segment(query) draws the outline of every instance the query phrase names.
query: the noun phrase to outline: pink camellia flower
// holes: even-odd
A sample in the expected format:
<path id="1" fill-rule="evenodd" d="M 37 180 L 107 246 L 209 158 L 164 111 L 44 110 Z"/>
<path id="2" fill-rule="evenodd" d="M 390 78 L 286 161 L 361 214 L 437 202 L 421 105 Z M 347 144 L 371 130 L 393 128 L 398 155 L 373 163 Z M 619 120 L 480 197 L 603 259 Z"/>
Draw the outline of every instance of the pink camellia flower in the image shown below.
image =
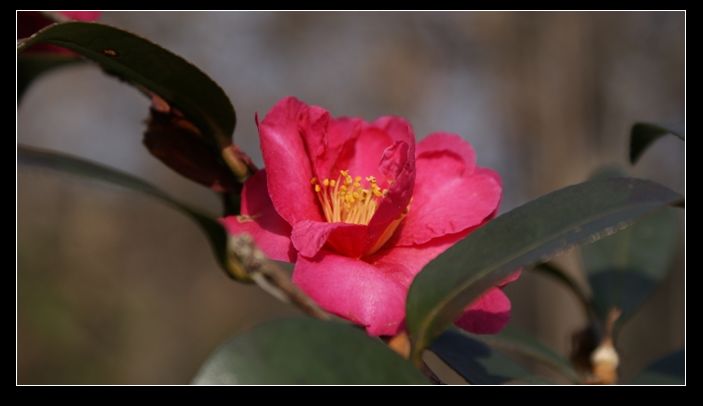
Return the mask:
<path id="1" fill-rule="evenodd" d="M 225 217 L 223 221 L 230 234 L 248 233 L 265 253 L 273 259 L 295 263 L 293 281 L 325 310 L 364 326 L 370 335 L 395 335 L 403 328 L 406 295 L 414 276 L 431 260 L 495 215 L 501 196 L 501 179 L 495 171 L 477 166 L 473 147 L 455 134 L 433 133 L 417 144 L 411 127 L 403 118 L 387 116 L 368 124 L 359 118 L 334 118 L 323 108 L 307 105 L 292 96 L 278 102 L 258 126 L 265 167 L 245 182 L 242 194 L 242 216 Z M 457 325 L 474 333 L 496 333 L 509 321 L 511 304 L 501 287 L 517 278 L 518 273 L 487 292 L 467 308 Z"/>

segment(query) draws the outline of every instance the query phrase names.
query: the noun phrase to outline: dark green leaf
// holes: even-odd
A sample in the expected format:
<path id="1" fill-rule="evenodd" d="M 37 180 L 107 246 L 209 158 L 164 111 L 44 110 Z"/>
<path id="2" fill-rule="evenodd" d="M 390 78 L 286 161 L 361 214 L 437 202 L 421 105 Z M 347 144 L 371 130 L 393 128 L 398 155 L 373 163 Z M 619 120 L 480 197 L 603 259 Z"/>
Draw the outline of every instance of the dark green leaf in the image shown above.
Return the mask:
<path id="1" fill-rule="evenodd" d="M 428 384 L 427 380 L 412 365 L 387 347 L 379 340 L 368 336 L 362 331 L 348 324 L 304 318 L 270 322 L 235 337 L 215 351 L 205 363 L 193 381 L 196 384 Z"/>
<path id="2" fill-rule="evenodd" d="M 528 371 L 501 353 L 491 348 L 474 337 L 455 329 L 450 329 L 436 339 L 430 349 L 451 368 L 472 384 L 495 385 L 510 383 L 516 381 L 531 383 L 537 383 Z"/>
<path id="3" fill-rule="evenodd" d="M 229 145 L 235 125 L 235 112 L 229 99 L 220 87 L 199 69 L 182 58 L 145 39 L 119 29 L 98 23 L 74 22 L 52 24 L 20 43 L 17 50 L 21 52 L 34 44 L 47 43 L 67 48 L 99 64 L 104 70 L 121 78 L 139 87 L 155 93 L 175 107 L 191 120 L 209 137 L 215 137 L 217 146 Z"/>
<path id="4" fill-rule="evenodd" d="M 532 270 L 552 278 L 561 283 L 571 291 L 577 298 L 584 309 L 584 313 L 587 317 L 591 317 L 592 312 L 591 309 L 592 304 L 588 293 L 585 292 L 581 285 L 574 280 L 568 273 L 550 262 L 536 264 L 532 269 Z"/>
<path id="5" fill-rule="evenodd" d="M 665 208 L 646 217 L 626 230 L 582 248 L 584 267 L 592 292 L 592 308 L 600 320 L 606 320 L 609 309 L 616 307 L 622 311 L 617 324 L 618 329 L 627 320 L 646 299 L 667 272 L 676 251 L 678 226 L 676 209 Z M 604 167 L 595 172 L 591 179 L 605 179 L 623 176 L 623 169 L 615 167 Z"/>
<path id="6" fill-rule="evenodd" d="M 464 308 L 482 294 L 515 271 L 518 267 L 547 259 L 558 252 L 578 243 L 596 239 L 604 233 L 611 233 L 626 226 L 639 217 L 663 206 L 679 203 L 683 199 L 680 195 L 656 183 L 630 178 L 620 178 L 586 182 L 565 188 L 541 197 L 492 220 L 431 262 L 418 274 L 410 288 L 406 309 L 406 325 L 413 342 L 413 358 L 417 363 L 423 349 L 461 314 Z"/>
<path id="7" fill-rule="evenodd" d="M 582 248 L 584 266 L 591 288 L 594 307 L 601 320 L 605 320 L 608 312 L 611 308 L 617 307 L 621 309 L 620 323 L 628 319 L 651 293 L 670 268 L 678 243 L 679 226 L 676 209 L 665 208 L 644 218 L 626 230 L 598 241 Z"/>
<path id="8" fill-rule="evenodd" d="M 31 82 L 43 74 L 53 69 L 70 65 L 81 61 L 81 59 L 71 56 L 44 53 L 46 54 L 27 54 L 18 56 L 17 63 L 17 97 L 18 103 Z"/>
<path id="9" fill-rule="evenodd" d="M 654 124 L 644 123 L 635 123 L 631 129 L 630 142 L 630 163 L 635 164 L 641 156 L 654 141 L 666 135 L 670 134 L 684 141 L 684 137 L 678 133 Z"/>
<path id="10" fill-rule="evenodd" d="M 571 365 L 568 360 L 545 345 L 527 333 L 518 330 L 513 327 L 509 326 L 497 335 L 486 335 L 476 336 L 475 338 L 484 342 L 495 348 L 529 357 L 538 361 L 552 368 L 574 383 L 581 383 L 581 378 Z"/>
<path id="11" fill-rule="evenodd" d="M 685 385 L 685 353 L 684 349 L 680 349 L 659 359 L 646 368 L 635 377 L 630 383 L 636 385 Z"/>
<path id="12" fill-rule="evenodd" d="M 226 251 L 227 235 L 223 227 L 212 217 L 204 214 L 172 198 L 157 188 L 138 178 L 120 171 L 90 161 L 64 154 L 20 145 L 18 149 L 18 160 L 20 164 L 43 167 L 65 172 L 114 184 L 152 196 L 173 207 L 194 220 L 205 233 L 209 240 L 212 249 L 220 265 L 226 270 Z"/>

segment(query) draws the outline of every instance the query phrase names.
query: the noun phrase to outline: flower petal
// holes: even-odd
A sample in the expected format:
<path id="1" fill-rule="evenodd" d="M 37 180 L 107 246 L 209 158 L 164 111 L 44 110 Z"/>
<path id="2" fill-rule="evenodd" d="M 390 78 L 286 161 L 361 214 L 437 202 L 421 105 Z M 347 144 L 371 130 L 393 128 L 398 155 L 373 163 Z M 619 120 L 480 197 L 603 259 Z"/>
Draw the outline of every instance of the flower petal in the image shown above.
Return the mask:
<path id="1" fill-rule="evenodd" d="M 501 289 L 497 288 L 491 288 L 472 304 L 466 308 L 465 313 L 454 323 L 459 327 L 467 331 L 478 334 L 495 334 L 501 331 L 510 320 L 511 308 L 511 303 L 509 299 Z"/>
<path id="2" fill-rule="evenodd" d="M 342 117 L 340 118 L 331 118 L 328 125 L 325 139 L 326 151 L 323 158 L 314 162 L 314 171 L 318 179 L 330 178 L 335 180 L 339 175 L 339 171 L 349 169 L 349 163 L 352 158 L 355 151 L 354 147 L 357 139 L 362 130 L 365 126 L 364 121 L 358 118 Z"/>
<path id="3" fill-rule="evenodd" d="M 363 225 L 346 223 L 330 223 L 317 221 L 305 220 L 295 224 L 292 230 L 291 239 L 293 244 L 300 254 L 307 257 L 313 257 L 328 243 L 337 252 L 352 257 L 359 257 L 363 254 L 368 242 L 367 226 Z"/>
<path id="4" fill-rule="evenodd" d="M 101 11 L 59 11 L 58 13 L 72 20 L 81 21 L 94 21 L 99 19 L 101 15 Z"/>
<path id="5" fill-rule="evenodd" d="M 229 234 L 247 233 L 252 236 L 257 246 L 271 259 L 290 262 L 294 262 L 296 258 L 296 253 L 290 241 L 291 227 L 275 210 L 269 197 L 267 189 L 267 178 L 265 170 L 260 170 L 247 180 L 244 185 L 241 197 L 242 216 L 228 216 L 221 220 Z"/>
<path id="6" fill-rule="evenodd" d="M 268 188 L 273 204 L 277 211 L 290 225 L 305 219 L 322 220 L 322 216 L 310 181 L 313 176 L 310 159 L 307 152 L 305 142 L 301 136 L 300 122 L 305 122 L 310 128 L 309 107 L 294 97 L 287 97 L 278 102 L 265 117 L 259 126 L 260 141 L 263 157 L 268 175 Z M 316 111 L 316 118 L 320 119 L 323 115 L 320 111 Z"/>
<path id="7" fill-rule="evenodd" d="M 466 232 L 444 236 L 433 240 L 425 244 L 418 246 L 405 247 L 393 245 L 393 241 L 388 242 L 391 247 L 382 250 L 375 254 L 364 259 L 373 265 L 384 268 L 390 267 L 395 269 L 398 265 L 404 271 L 395 275 L 404 286 L 409 287 L 415 275 L 423 269 L 425 265 L 435 258 L 465 236 Z"/>
<path id="8" fill-rule="evenodd" d="M 400 218 L 406 211 L 412 197 L 415 182 L 416 170 L 414 156 L 414 144 L 408 144 L 403 141 L 396 141 L 392 146 L 386 149 L 379 168 L 386 178 L 394 179 L 369 223 L 369 236 L 374 241 L 382 236 L 391 223 Z"/>
<path id="9" fill-rule="evenodd" d="M 523 268 L 518 268 L 515 272 L 511 274 L 499 282 L 497 286 L 502 288 L 503 287 L 517 280 L 518 280 L 521 275 L 522 271 Z"/>
<path id="10" fill-rule="evenodd" d="M 419 143 L 417 148 L 416 175 L 413 198 L 409 212 L 398 232 L 400 236 L 397 244 L 405 246 L 421 244 L 443 235 L 456 233 L 478 225 L 495 214 L 501 198 L 502 190 L 499 175 L 491 169 L 475 167 L 475 154 L 470 144 L 457 135 L 444 133 L 433 133 Z"/>
<path id="11" fill-rule="evenodd" d="M 417 163 L 418 171 L 413 199 L 409 212 L 399 230 L 398 245 L 407 246 L 422 244 L 440 236 L 457 233 L 479 225 L 495 213 L 500 201 L 502 189 L 492 176 L 480 173 L 467 176 L 459 176 L 455 173 L 447 174 L 441 171 L 456 169 L 452 162 L 442 163 L 453 159 L 446 156 L 430 159 L 420 158 Z"/>
<path id="12" fill-rule="evenodd" d="M 375 120 L 371 125 L 372 126 L 384 130 L 390 137 L 392 141 L 403 141 L 409 144 L 415 142 L 415 136 L 411 124 L 401 117 L 397 116 L 384 116 Z"/>
<path id="13" fill-rule="evenodd" d="M 419 158 L 423 155 L 430 155 L 438 153 L 450 153 L 456 157 L 463 164 L 462 173 L 466 175 L 473 173 L 476 166 L 476 154 L 471 144 L 458 135 L 450 133 L 437 132 L 429 135 L 423 139 L 417 144 L 416 153 L 416 157 Z"/>
<path id="14" fill-rule="evenodd" d="M 382 269 L 360 260 L 337 255 L 322 251 L 314 260 L 299 256 L 293 275 L 293 281 L 324 309 L 366 327 L 368 334 L 376 336 L 383 335 L 395 335 L 401 327 L 405 312 L 405 297 L 407 289 L 393 278 L 394 269 Z"/>
<path id="15" fill-rule="evenodd" d="M 383 130 L 362 123 L 355 137 L 350 140 L 343 148 L 336 161 L 334 167 L 334 173 L 330 176 L 336 178 L 340 170 L 348 170 L 350 175 L 365 178 L 369 176 L 375 176 L 381 183 L 383 180 L 382 173 L 380 172 L 379 165 L 383 157 L 385 150 L 393 144 L 391 137 Z"/>
<path id="16" fill-rule="evenodd" d="M 335 120 L 335 126 L 330 126 L 329 137 L 330 142 L 334 139 L 342 139 L 344 143 L 336 161 L 332 177 L 336 177 L 340 170 L 348 170 L 352 176 L 360 176 L 364 178 L 368 176 L 375 176 L 379 181 L 379 185 L 383 188 L 388 187 L 384 182 L 384 174 L 379 167 L 383 161 L 386 150 L 399 141 L 414 146 L 414 134 L 409 123 L 400 117 L 390 116 L 384 116 L 371 123 L 366 123 L 358 119 L 342 118 Z M 336 121 L 346 124 L 347 128 L 339 125 Z M 335 128 L 341 128 L 342 131 L 331 131 Z M 355 128 L 350 128 L 348 124 L 354 124 Z M 391 173 L 393 179 L 397 174 Z"/>

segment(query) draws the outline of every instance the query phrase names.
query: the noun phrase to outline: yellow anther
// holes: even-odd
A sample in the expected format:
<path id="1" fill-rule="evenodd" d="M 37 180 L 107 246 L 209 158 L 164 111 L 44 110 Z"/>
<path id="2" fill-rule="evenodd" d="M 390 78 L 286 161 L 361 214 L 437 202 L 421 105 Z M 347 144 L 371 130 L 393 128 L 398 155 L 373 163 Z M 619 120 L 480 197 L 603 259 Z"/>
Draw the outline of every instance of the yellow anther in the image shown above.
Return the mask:
<path id="1" fill-rule="evenodd" d="M 362 177 L 350 175 L 348 170 L 340 170 L 337 179 L 324 178 L 321 182 L 316 178 L 311 178 L 311 183 L 318 195 L 322 210 L 328 222 L 340 222 L 356 224 L 368 224 L 375 212 L 381 200 L 387 191 L 378 186 L 377 179 L 373 176 Z M 363 188 L 361 183 L 363 178 L 368 182 L 368 188 Z"/>

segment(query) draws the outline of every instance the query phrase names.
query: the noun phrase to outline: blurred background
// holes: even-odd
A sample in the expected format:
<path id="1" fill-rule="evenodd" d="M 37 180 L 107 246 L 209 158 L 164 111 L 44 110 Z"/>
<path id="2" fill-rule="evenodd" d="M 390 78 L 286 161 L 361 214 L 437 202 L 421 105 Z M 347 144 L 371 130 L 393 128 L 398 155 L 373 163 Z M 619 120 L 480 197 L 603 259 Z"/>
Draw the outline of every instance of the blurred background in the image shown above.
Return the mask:
<path id="1" fill-rule="evenodd" d="M 497 169 L 505 179 L 501 213 L 557 188 L 585 180 L 594 169 L 612 162 L 626 167 L 630 125 L 643 120 L 683 131 L 685 116 L 685 15 L 681 12 L 494 12 L 428 13 L 104 12 L 101 21 L 143 36 L 190 60 L 217 81 L 233 101 L 238 118 L 235 140 L 261 166 L 254 114 L 264 115 L 277 100 L 289 94 L 326 108 L 334 115 L 360 116 L 368 120 L 393 113 L 410 119 L 418 138 L 437 130 L 459 133 L 474 145 L 480 165 Z M 230 336 L 262 321 L 297 313 L 257 288 L 233 283 L 217 267 L 204 237 L 191 221 L 158 201 L 120 188 L 44 170 L 18 167 L 17 243 L 18 275 L 18 380 L 24 384 L 188 384 L 208 354 Z M 87 64 L 49 73 L 33 83 L 18 108 L 18 142 L 82 156 L 145 178 L 178 198 L 216 213 L 219 201 L 207 189 L 183 179 L 149 155 L 141 143 L 149 102 L 136 91 Z M 681 232 L 680 253 L 671 274 L 624 330 L 619 344 L 625 378 L 661 355 L 684 345 L 684 244 Z M 513 302 L 513 323 L 568 355 L 571 333 L 585 324 L 576 300 L 556 282 L 528 273 L 506 289 Z M 681 193 L 684 188 L 684 151 L 680 141 L 666 137 L 649 150 L 631 174 L 658 181 Z M 577 251 L 556 258 L 580 279 Z"/>

